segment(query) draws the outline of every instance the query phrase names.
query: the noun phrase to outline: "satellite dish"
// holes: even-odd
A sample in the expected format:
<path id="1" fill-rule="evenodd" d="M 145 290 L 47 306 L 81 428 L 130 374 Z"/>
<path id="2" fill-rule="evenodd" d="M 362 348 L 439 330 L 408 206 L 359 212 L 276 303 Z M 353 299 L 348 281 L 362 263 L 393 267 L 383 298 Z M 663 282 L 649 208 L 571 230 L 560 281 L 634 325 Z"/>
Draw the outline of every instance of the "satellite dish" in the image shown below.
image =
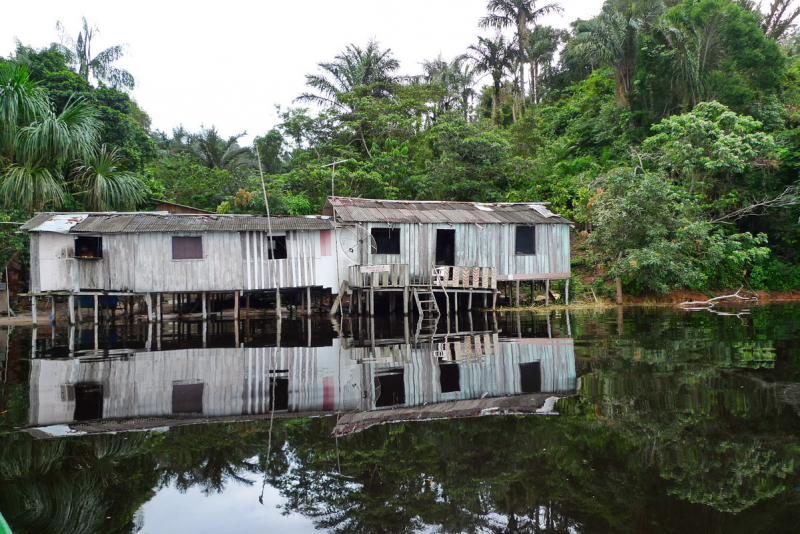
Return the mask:
<path id="1" fill-rule="evenodd" d="M 369 246 L 372 254 L 376 253 L 377 247 L 376 242 L 369 232 L 362 226 L 351 227 L 343 228 L 340 233 L 339 243 L 340 247 L 346 256 L 351 259 L 354 263 L 360 263 L 362 256 L 361 252 L 365 246 Z"/>

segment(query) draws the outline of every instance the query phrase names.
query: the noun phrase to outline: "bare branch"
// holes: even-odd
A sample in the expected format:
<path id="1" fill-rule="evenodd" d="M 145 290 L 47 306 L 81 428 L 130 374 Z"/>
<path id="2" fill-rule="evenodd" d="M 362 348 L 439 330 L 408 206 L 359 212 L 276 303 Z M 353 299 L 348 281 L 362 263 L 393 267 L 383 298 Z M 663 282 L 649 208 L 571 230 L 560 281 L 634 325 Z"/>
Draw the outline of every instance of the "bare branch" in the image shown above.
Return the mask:
<path id="1" fill-rule="evenodd" d="M 800 205 L 800 189 L 796 186 L 791 186 L 786 188 L 783 192 L 774 197 L 765 197 L 759 200 L 754 198 L 752 204 L 738 209 L 732 212 L 716 217 L 709 222 L 714 223 L 718 223 L 731 224 L 735 221 L 747 216 L 758 216 L 765 215 L 767 210 L 775 208 L 783 208 L 798 205 Z"/>
<path id="2" fill-rule="evenodd" d="M 678 306 L 684 307 L 689 306 L 700 306 L 713 307 L 715 302 L 725 300 L 735 299 L 747 301 L 758 301 L 758 297 L 754 295 L 752 296 L 744 296 L 740 295 L 743 285 L 734 294 L 718 296 L 704 301 L 689 301 L 678 304 Z"/>

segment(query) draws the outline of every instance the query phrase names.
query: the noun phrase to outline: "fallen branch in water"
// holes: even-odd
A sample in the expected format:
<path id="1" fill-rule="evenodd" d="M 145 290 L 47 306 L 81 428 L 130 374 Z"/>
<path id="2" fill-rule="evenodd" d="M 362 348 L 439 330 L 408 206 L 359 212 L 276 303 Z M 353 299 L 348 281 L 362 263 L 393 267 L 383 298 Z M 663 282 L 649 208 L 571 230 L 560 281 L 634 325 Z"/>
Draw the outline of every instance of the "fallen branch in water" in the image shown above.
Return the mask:
<path id="1" fill-rule="evenodd" d="M 733 294 L 714 297 L 705 301 L 689 301 L 678 304 L 680 306 L 703 306 L 712 307 L 716 301 L 731 299 L 735 299 L 747 301 L 758 301 L 758 296 L 744 296 L 740 295 L 743 285 Z"/>

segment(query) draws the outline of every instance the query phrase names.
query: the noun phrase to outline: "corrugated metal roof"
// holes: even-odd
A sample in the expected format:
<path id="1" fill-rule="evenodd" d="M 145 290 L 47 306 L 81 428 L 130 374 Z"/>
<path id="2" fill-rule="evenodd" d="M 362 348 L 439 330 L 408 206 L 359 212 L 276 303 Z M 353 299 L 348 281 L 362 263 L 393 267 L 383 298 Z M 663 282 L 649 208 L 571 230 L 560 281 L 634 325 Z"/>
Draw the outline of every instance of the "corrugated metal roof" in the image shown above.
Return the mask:
<path id="1" fill-rule="evenodd" d="M 502 224 L 508 223 L 525 224 L 547 223 L 554 224 L 573 224 L 568 220 L 551 212 L 546 208 L 544 203 L 490 203 L 423 201 L 381 200 L 340 197 L 329 197 L 326 206 L 325 212 L 333 211 L 343 222 L 451 223 Z"/>
<path id="2" fill-rule="evenodd" d="M 143 212 L 139 213 L 112 213 L 66 214 L 46 213 L 38 214 L 23 225 L 20 229 L 35 232 L 56 231 L 49 229 L 48 222 L 55 218 L 62 218 L 81 214 L 85 219 L 71 226 L 67 233 L 110 234 L 156 232 L 209 232 L 268 231 L 270 221 L 272 230 L 280 231 L 293 230 L 320 230 L 333 228 L 332 220 L 326 218 L 297 216 L 275 217 L 268 218 L 264 216 L 236 215 L 224 215 L 166 214 L 162 212 Z"/>

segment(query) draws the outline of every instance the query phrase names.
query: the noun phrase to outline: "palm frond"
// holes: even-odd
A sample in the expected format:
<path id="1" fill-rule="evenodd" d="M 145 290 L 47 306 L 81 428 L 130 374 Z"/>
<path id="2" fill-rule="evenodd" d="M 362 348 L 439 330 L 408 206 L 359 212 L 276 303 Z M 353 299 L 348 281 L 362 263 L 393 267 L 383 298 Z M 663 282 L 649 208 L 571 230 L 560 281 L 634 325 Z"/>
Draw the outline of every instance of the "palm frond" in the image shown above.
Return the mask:
<path id="1" fill-rule="evenodd" d="M 121 159 L 116 150 L 108 150 L 104 144 L 99 152 L 89 157 L 86 162 L 75 169 L 76 184 L 80 191 L 77 195 L 82 199 L 85 208 L 94 211 L 133 210 L 143 199 L 144 183 L 136 174 L 120 169 L 119 164 Z"/>
<path id="2" fill-rule="evenodd" d="M 51 207 L 58 208 L 64 204 L 67 197 L 63 178 L 58 172 L 39 163 L 33 163 L 26 161 L 20 164 L 14 163 L 5 170 L 0 183 L 0 196 L 5 207 L 18 207 L 28 211 L 35 211 Z"/>

